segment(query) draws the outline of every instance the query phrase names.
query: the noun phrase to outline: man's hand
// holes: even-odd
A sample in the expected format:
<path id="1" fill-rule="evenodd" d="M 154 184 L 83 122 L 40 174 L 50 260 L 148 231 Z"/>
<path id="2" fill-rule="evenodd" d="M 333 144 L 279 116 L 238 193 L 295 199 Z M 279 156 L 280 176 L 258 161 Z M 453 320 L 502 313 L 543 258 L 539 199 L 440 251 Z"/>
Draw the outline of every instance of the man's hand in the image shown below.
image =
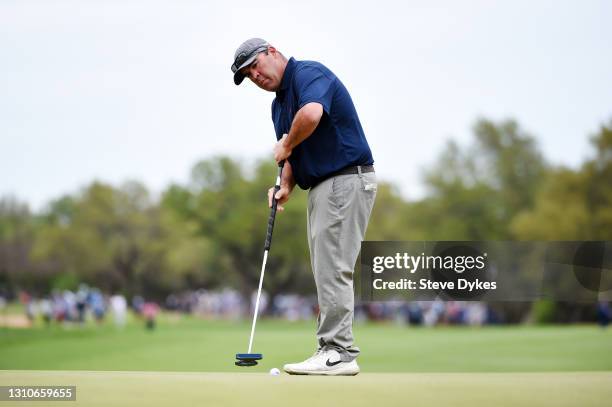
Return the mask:
<path id="1" fill-rule="evenodd" d="M 287 147 L 287 140 L 288 134 L 284 134 L 281 140 L 277 142 L 273 149 L 274 157 L 275 161 L 278 163 L 283 160 L 287 159 L 291 154 L 291 149 Z"/>
<path id="2" fill-rule="evenodd" d="M 277 206 L 277 210 L 282 211 L 285 209 L 282 205 L 288 201 L 291 190 L 287 185 L 281 185 L 281 187 L 277 193 L 275 197 L 278 202 Z M 273 207 L 272 206 L 272 199 L 275 188 L 273 187 L 268 190 L 269 208 Z"/>
<path id="3" fill-rule="evenodd" d="M 293 176 L 293 173 L 291 165 L 289 161 L 285 161 L 283 168 L 281 177 L 280 188 L 275 197 L 278 202 L 277 207 L 278 210 L 283 211 L 284 209 L 283 204 L 287 202 L 291 193 L 295 186 L 296 182 Z M 268 190 L 269 207 L 272 208 L 272 200 L 275 188 L 273 187 Z"/>

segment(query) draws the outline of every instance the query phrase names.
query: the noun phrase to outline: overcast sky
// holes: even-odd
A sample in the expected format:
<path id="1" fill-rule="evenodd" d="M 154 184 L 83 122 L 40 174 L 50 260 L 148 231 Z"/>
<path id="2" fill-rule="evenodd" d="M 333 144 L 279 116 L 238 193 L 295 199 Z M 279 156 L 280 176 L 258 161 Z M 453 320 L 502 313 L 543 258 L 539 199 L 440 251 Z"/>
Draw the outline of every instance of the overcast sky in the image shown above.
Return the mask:
<path id="1" fill-rule="evenodd" d="M 228 154 L 247 161 L 269 156 L 275 139 L 269 107 L 274 96 L 246 82 L 239 87 L 234 86 L 230 69 L 235 48 L 245 39 L 255 36 L 265 38 L 288 56 L 320 61 L 333 70 L 350 90 L 374 155 L 379 178 L 396 183 L 408 199 L 422 196 L 421 170 L 432 163 L 449 137 L 466 144 L 471 138 L 471 127 L 479 116 L 497 120 L 513 118 L 536 137 L 544 155 L 554 163 L 576 166 L 591 153 L 587 137 L 612 117 L 612 6 L 610 1 L 320 1 L 186 1 L 0 0 L 0 195 L 13 194 L 39 211 L 52 198 L 75 192 L 96 178 L 116 185 L 134 178 L 158 193 L 171 182 L 187 183 L 190 169 L 198 160 L 217 154 Z"/>

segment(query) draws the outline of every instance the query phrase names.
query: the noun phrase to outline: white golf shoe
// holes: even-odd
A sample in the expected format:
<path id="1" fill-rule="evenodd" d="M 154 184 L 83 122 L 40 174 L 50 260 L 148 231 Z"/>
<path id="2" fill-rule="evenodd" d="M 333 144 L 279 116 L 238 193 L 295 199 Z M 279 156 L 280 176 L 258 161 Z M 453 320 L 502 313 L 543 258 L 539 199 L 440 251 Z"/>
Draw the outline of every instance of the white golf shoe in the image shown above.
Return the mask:
<path id="1" fill-rule="evenodd" d="M 336 350 L 330 349 L 327 350 L 319 349 L 314 355 L 301 363 L 287 364 L 283 367 L 284 371 L 293 375 L 339 375 L 352 376 L 357 375 L 360 371 L 356 361 L 344 362 L 341 360 L 341 356 Z"/>

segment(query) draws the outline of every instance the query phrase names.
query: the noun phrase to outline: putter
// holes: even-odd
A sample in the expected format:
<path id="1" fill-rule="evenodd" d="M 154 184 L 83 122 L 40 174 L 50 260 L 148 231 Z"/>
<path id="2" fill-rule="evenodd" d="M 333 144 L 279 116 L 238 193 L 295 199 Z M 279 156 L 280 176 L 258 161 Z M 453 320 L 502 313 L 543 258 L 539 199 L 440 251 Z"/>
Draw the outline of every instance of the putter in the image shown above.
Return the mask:
<path id="1" fill-rule="evenodd" d="M 280 188 L 281 177 L 284 164 L 284 159 L 279 164 L 278 176 L 277 177 L 272 198 L 272 205 L 268 221 L 263 260 L 259 282 L 255 308 L 253 318 L 251 331 L 247 353 L 237 353 L 235 365 L 243 367 L 255 366 L 258 362 L 257 361 L 262 359 L 263 355 L 259 353 L 251 353 L 256 323 L 257 318 L 264 275 L 268 254 L 271 244 L 272 236 L 277 208 L 277 201 L 275 197 Z"/>

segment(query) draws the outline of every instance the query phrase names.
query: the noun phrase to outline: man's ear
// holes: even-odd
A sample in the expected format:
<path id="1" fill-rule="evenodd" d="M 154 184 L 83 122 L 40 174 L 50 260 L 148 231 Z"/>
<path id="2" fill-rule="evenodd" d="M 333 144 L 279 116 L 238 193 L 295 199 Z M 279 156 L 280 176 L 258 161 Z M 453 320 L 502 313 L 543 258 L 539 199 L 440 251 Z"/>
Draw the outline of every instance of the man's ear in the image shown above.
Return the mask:
<path id="1" fill-rule="evenodd" d="M 272 46 L 268 46 L 268 52 L 274 56 L 275 56 L 279 53 L 278 52 L 276 48 Z"/>

